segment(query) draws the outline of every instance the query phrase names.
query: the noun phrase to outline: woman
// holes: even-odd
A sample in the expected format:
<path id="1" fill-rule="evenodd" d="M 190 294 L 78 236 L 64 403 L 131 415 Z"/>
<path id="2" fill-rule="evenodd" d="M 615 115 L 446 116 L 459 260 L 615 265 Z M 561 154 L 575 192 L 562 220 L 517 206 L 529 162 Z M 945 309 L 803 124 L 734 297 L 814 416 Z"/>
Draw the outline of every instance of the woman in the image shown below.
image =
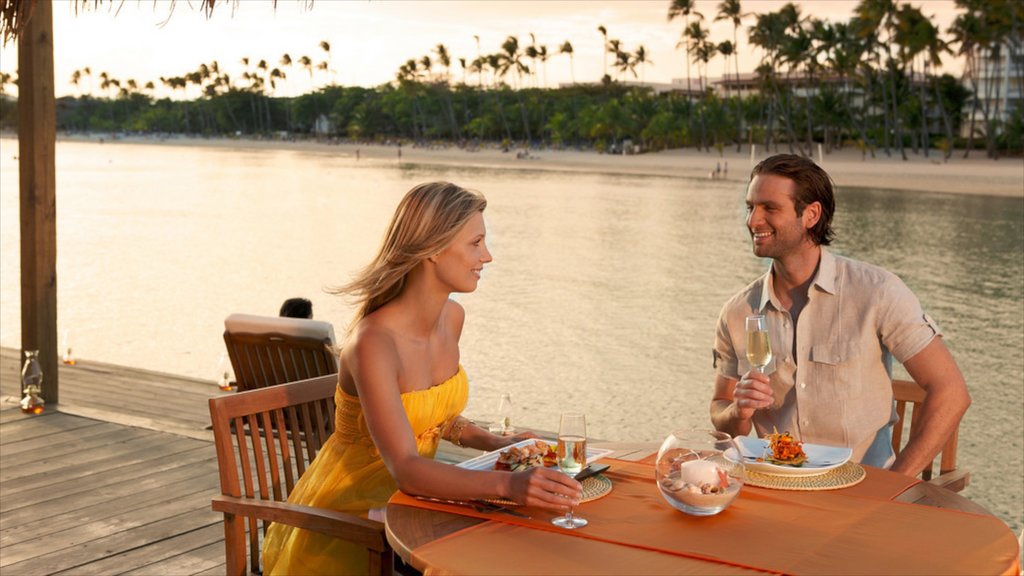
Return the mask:
<path id="1" fill-rule="evenodd" d="M 581 484 L 557 471 L 537 468 L 517 473 L 467 470 L 432 460 L 440 438 L 477 449 L 494 450 L 533 435 L 528 433 L 510 437 L 495 436 L 459 415 L 468 397 L 468 380 L 460 364 L 459 342 L 465 315 L 463 307 L 448 298 L 452 292 L 474 292 L 484 265 L 492 260 L 485 243 L 483 212 L 487 201 L 480 195 L 444 181 L 416 186 L 406 194 L 396 210 L 377 256 L 353 282 L 338 291 L 357 296 L 359 307 L 341 353 L 335 431 L 289 497 L 289 502 L 334 509 L 366 517 L 376 517 L 396 489 L 412 494 L 451 499 L 507 498 L 521 504 L 563 512 L 581 499 Z M 263 548 L 266 574 L 366 573 L 366 550 L 336 539 L 275 523 L 268 531 Z"/>

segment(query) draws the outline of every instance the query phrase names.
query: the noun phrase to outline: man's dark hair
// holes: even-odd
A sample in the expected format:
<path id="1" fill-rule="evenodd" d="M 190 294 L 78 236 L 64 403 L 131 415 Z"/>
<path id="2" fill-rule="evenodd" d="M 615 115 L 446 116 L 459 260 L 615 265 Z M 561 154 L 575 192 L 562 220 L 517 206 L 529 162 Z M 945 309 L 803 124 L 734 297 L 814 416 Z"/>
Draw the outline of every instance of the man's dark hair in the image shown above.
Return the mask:
<path id="1" fill-rule="evenodd" d="M 312 312 L 312 305 L 311 301 L 305 298 L 290 298 L 283 303 L 280 309 L 279 316 L 284 317 L 311 319 L 313 315 Z"/>
<path id="2" fill-rule="evenodd" d="M 794 201 L 796 213 L 799 217 L 805 208 L 813 202 L 819 202 L 822 209 L 821 216 L 816 224 L 808 232 L 814 242 L 818 245 L 829 245 L 834 237 L 834 232 L 831 223 L 835 208 L 834 185 L 830 177 L 824 170 L 811 160 L 800 156 L 788 154 L 779 154 L 767 158 L 756 165 L 751 173 L 751 180 L 758 175 L 769 174 L 787 178 L 795 183 Z"/>

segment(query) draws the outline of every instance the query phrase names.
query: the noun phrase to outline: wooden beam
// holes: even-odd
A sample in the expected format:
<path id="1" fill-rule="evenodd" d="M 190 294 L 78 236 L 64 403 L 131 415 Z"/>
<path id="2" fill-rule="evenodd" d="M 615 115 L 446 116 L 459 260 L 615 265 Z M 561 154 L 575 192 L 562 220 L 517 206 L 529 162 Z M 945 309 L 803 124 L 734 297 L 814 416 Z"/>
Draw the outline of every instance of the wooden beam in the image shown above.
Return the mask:
<path id="1" fill-rule="evenodd" d="M 55 170 L 55 106 L 52 3 L 48 1 L 36 2 L 34 10 L 18 40 L 19 60 L 18 134 L 19 138 L 21 295 L 21 335 L 22 349 L 37 349 L 44 376 L 42 390 L 44 399 L 49 403 L 59 402 L 58 387 Z"/>

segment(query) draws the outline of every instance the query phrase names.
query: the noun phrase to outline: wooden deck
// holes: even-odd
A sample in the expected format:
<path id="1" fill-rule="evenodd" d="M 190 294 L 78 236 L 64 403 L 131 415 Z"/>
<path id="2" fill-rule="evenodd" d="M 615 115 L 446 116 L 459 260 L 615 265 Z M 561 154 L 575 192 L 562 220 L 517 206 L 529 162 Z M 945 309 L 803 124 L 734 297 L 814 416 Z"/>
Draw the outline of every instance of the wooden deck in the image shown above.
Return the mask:
<path id="1" fill-rule="evenodd" d="M 209 427 L 208 397 L 224 394 L 213 382 L 87 361 L 59 368 L 61 403 L 38 416 L 23 416 L 17 405 L 20 389 L 20 351 L 0 347 L 0 575 L 70 574 L 135 574 L 212 575 L 225 573 L 222 516 L 211 511 L 210 497 L 220 492 L 217 462 Z M 437 458 L 456 462 L 480 453 L 443 443 Z"/>
<path id="2" fill-rule="evenodd" d="M 221 392 L 213 383 L 90 362 L 60 368 L 62 403 L 36 417 L 22 415 L 16 404 L 19 391 L 19 350 L 0 349 L 0 496 L 0 574 L 224 574 L 222 517 L 210 510 L 210 498 L 220 490 L 206 399 Z"/>

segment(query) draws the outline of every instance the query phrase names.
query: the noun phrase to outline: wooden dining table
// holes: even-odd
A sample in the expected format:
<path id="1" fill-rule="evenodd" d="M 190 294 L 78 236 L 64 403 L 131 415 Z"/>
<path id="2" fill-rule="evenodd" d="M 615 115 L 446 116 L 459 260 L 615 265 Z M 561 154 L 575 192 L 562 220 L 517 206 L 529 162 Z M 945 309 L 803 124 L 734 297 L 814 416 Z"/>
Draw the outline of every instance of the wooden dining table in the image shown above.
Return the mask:
<path id="1" fill-rule="evenodd" d="M 910 479 L 904 484 L 892 484 L 897 474 L 865 466 L 870 480 L 898 492 L 890 498 L 876 498 L 854 488 L 809 492 L 793 492 L 744 486 L 734 506 L 714 517 L 696 518 L 675 511 L 656 494 L 652 462 L 658 446 L 652 443 L 594 443 L 613 452 L 603 461 L 612 465 L 607 475 L 620 502 L 584 503 L 577 510 L 582 517 L 593 513 L 591 525 L 575 533 L 547 526 L 546 512 L 531 508 L 516 508 L 535 517 L 528 521 L 504 514 L 478 513 L 469 508 L 424 503 L 398 492 L 387 507 L 385 517 L 387 539 L 401 559 L 421 572 L 432 574 L 639 574 L 902 573 L 1020 574 L 1017 539 L 1008 527 L 975 502 L 939 486 Z M 964 530 L 964 537 L 949 535 L 947 530 Z M 783 518 L 792 509 L 795 518 Z M 822 526 L 803 526 L 804 521 Z M 649 480 L 641 475 L 650 470 Z"/>

